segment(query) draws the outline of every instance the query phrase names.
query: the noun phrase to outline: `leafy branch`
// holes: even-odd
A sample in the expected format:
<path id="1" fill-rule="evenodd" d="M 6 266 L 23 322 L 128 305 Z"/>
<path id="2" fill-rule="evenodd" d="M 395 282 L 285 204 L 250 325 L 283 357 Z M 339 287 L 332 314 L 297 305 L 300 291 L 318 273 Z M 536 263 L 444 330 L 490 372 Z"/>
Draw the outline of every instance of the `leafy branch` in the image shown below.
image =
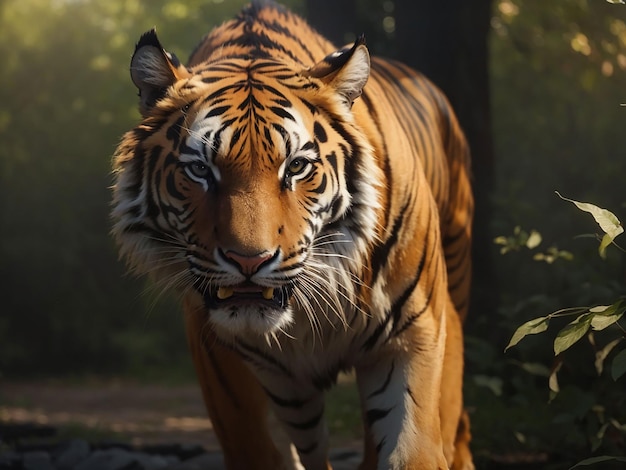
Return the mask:
<path id="1" fill-rule="evenodd" d="M 526 336 L 541 333 L 547 330 L 550 320 L 554 318 L 569 316 L 576 316 L 576 318 L 558 332 L 553 345 L 555 356 L 560 354 L 584 337 L 590 331 L 601 331 L 612 325 L 616 325 L 622 331 L 622 337 L 614 340 L 596 354 L 596 369 L 600 375 L 604 361 L 613 348 L 626 338 L 626 329 L 618 323 L 626 311 L 626 303 L 622 298 L 611 305 L 590 307 L 577 307 L 558 310 L 548 315 L 527 321 L 516 330 L 504 351 L 516 345 Z M 626 349 L 615 356 L 612 362 L 611 376 L 616 380 L 626 373 Z"/>
<path id="2" fill-rule="evenodd" d="M 550 320 L 554 318 L 569 316 L 576 316 L 576 318 L 559 331 L 556 336 L 553 346 L 555 357 L 568 349 L 591 331 L 601 331 L 613 325 L 621 331 L 621 337 L 612 341 L 596 353 L 596 368 L 598 375 L 602 373 L 604 361 L 612 350 L 619 344 L 626 339 L 626 329 L 619 322 L 626 312 L 626 302 L 623 298 L 610 305 L 605 305 L 590 307 L 577 307 L 561 309 L 548 315 L 532 319 L 517 328 L 504 351 L 516 345 L 526 336 L 541 333 L 547 330 Z M 562 199 L 572 203 L 579 209 L 592 215 L 604 233 L 599 246 L 599 254 L 602 258 L 606 258 L 606 248 L 611 244 L 616 245 L 614 239 L 625 231 L 619 220 L 612 212 L 589 203 L 580 202 L 564 197 L 559 192 L 555 193 Z M 626 349 L 622 349 L 613 359 L 611 370 L 612 378 L 616 381 L 626 373 Z M 555 392 L 559 392 L 556 383 L 556 370 L 552 372 L 550 388 Z M 526 236 L 526 242 L 532 237 Z"/>

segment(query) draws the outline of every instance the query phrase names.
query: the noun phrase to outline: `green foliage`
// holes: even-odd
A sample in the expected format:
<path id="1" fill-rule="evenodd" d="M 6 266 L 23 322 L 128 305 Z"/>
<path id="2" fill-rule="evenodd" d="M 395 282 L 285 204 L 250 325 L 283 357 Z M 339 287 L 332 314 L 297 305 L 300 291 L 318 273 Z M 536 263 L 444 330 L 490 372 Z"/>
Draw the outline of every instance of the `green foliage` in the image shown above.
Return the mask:
<path id="1" fill-rule="evenodd" d="M 610 305 L 578 308 L 571 308 L 560 310 L 549 315 L 530 320 L 518 327 L 505 350 L 519 343 L 525 336 L 540 333 L 547 330 L 550 319 L 563 316 L 578 315 L 575 319 L 559 331 L 554 342 L 554 355 L 559 355 L 585 336 L 589 330 L 601 331 L 612 325 L 618 326 L 622 331 L 624 338 L 618 338 L 618 342 L 612 341 L 608 350 L 603 349 L 600 356 L 596 355 L 596 368 L 601 374 L 602 368 L 602 362 L 611 350 L 618 344 L 620 340 L 626 338 L 626 330 L 620 326 L 618 322 L 626 311 L 626 303 L 621 299 Z M 606 258 L 606 248 L 609 244 L 614 243 L 614 239 L 624 231 L 618 219 L 612 212 L 589 203 L 584 203 L 565 198 L 557 192 L 559 197 L 576 205 L 581 211 L 590 212 L 605 234 L 600 245 L 599 253 L 602 258 Z M 616 374 L 616 368 L 613 368 L 613 376 L 616 381 L 625 371 Z M 621 371 L 621 358 L 618 362 L 617 371 Z M 601 356 L 603 360 L 598 362 Z"/>
<path id="2" fill-rule="evenodd" d="M 540 233 L 535 230 L 533 230 L 529 233 L 521 229 L 521 226 L 515 226 L 512 236 L 499 236 L 494 239 L 494 243 L 502 246 L 500 250 L 500 254 L 505 254 L 511 251 L 518 251 L 524 247 L 532 250 L 541 244 L 542 239 Z"/>
<path id="3" fill-rule="evenodd" d="M 497 312 L 471 312 L 466 324 L 466 403 L 471 408 L 475 455 L 520 455 L 541 461 L 540 468 L 566 469 L 591 455 L 624 455 L 624 433 L 611 422 L 626 423 L 626 398 L 623 392 L 624 375 L 616 383 L 610 374 L 625 342 L 616 339 L 618 321 L 600 331 L 590 326 L 578 341 L 554 357 L 555 335 L 583 313 L 595 323 L 615 319 L 588 311 L 595 306 L 610 306 L 625 295 L 624 276 L 624 255 L 612 245 L 606 249 L 606 260 L 598 257 L 598 244 L 572 234 L 599 232 L 597 223 L 586 217 L 574 217 L 560 199 L 548 197 L 559 187 L 562 194 L 576 194 L 582 200 L 599 201 L 603 207 L 624 207 L 623 176 L 626 172 L 620 123 L 624 122 L 624 76 L 626 72 L 626 27 L 622 7 L 592 0 L 569 2 L 538 2 L 531 0 L 494 0 L 491 42 L 491 82 L 494 143 L 496 155 L 494 205 L 491 233 L 498 238 L 493 250 L 497 277 L 490 290 L 500 300 Z M 482 377 L 490 378 L 489 383 L 500 383 L 501 394 L 495 394 Z M 571 316 L 550 313 L 567 313 L 562 306 L 589 306 L 571 311 Z M 619 468 L 620 463 L 606 461 L 603 468 Z M 541 243 L 531 247 L 539 230 Z"/>
<path id="4" fill-rule="evenodd" d="M 609 305 L 577 308 L 566 308 L 526 322 L 515 331 L 506 349 L 516 345 L 527 336 L 545 332 L 551 319 L 562 317 L 576 316 L 557 333 L 553 344 L 554 354 L 557 360 L 549 376 L 548 386 L 551 391 L 551 401 L 561 391 L 557 377 L 564 364 L 563 353 L 587 335 L 591 346 L 596 346 L 595 332 L 610 330 L 613 336 L 618 336 L 605 343 L 604 347 L 596 351 L 594 365 L 599 377 L 602 377 L 605 361 L 612 351 L 626 340 L 626 329 L 618 323 L 626 311 L 626 302 L 622 298 Z M 600 246 L 599 255 L 606 260 L 606 248 L 623 230 L 619 221 L 613 213 L 592 204 L 580 202 L 565 198 L 557 193 L 562 199 L 574 203 L 580 210 L 591 213 L 605 234 Z M 608 429 L 611 427 L 626 436 L 626 425 L 622 425 L 615 417 L 608 419 L 601 415 L 598 425 L 588 435 L 592 452 L 601 448 Z M 610 375 L 615 383 L 626 373 L 626 348 L 614 356 Z M 621 457 L 603 455 L 582 461 L 570 468 L 617 460 L 621 462 Z M 597 403 L 604 403 L 605 397 L 596 396 Z M 604 412 L 605 406 L 595 405 Z M 609 243 L 605 242 L 606 237 L 610 238 Z"/>
<path id="5" fill-rule="evenodd" d="M 513 235 L 509 236 L 499 236 L 494 239 L 494 243 L 501 246 L 500 250 L 500 254 L 504 254 L 515 251 L 519 251 L 524 248 L 534 250 L 540 246 L 543 240 L 541 234 L 535 230 L 528 232 L 524 230 L 519 226 L 516 226 L 513 231 Z M 533 259 L 537 261 L 544 261 L 550 265 L 559 259 L 571 261 L 573 257 L 572 253 L 566 250 L 559 250 L 556 246 L 551 246 L 544 252 L 535 252 Z"/>

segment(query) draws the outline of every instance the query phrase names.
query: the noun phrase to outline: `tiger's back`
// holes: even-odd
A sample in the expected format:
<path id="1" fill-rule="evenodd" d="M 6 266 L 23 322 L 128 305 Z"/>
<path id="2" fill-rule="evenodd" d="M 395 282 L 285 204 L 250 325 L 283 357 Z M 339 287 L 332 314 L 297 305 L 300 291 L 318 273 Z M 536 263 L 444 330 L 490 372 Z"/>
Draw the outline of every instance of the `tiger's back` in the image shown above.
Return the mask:
<path id="1" fill-rule="evenodd" d="M 469 153 L 464 136 L 444 95 L 422 76 L 400 63 L 370 57 L 362 39 L 339 51 L 297 16 L 269 2 L 255 2 L 234 19 L 215 29 L 202 40 L 185 67 L 163 49 L 153 31 L 141 37 L 131 63 L 131 75 L 139 91 L 143 122 L 125 135 L 115 155 L 114 234 L 131 267 L 183 292 L 189 343 L 207 407 L 221 442 L 228 468 L 290 468 L 298 461 L 308 469 L 327 468 L 328 437 L 324 420 L 324 390 L 334 382 L 339 371 L 354 368 L 364 411 L 365 453 L 363 468 L 472 468 L 467 421 L 462 408 L 462 330 L 469 295 L 472 200 L 469 182 Z M 277 451 L 265 418 L 267 405 L 283 425 L 298 458 Z"/>
<path id="2" fill-rule="evenodd" d="M 466 140 L 450 105 L 441 91 L 422 75 L 403 64 L 392 60 L 373 58 L 370 79 L 363 95 L 363 103 L 366 108 L 362 115 L 364 120 L 372 119 L 378 135 L 376 139 L 382 141 L 384 155 L 395 155 L 388 164 L 386 179 L 388 187 L 394 187 L 396 178 L 402 180 L 408 169 L 410 175 L 420 170 L 411 160 L 419 157 L 432 197 L 436 200 L 448 276 L 448 288 L 454 304 L 461 318 L 465 319 L 469 301 L 471 262 L 471 234 L 473 211 L 473 199 L 470 182 L 470 155 Z M 407 193 L 415 190 L 415 180 L 404 182 Z M 406 138 L 410 149 L 404 152 L 396 146 Z M 385 213 L 395 213 L 390 207 Z M 355 108 L 357 119 L 361 116 Z"/>

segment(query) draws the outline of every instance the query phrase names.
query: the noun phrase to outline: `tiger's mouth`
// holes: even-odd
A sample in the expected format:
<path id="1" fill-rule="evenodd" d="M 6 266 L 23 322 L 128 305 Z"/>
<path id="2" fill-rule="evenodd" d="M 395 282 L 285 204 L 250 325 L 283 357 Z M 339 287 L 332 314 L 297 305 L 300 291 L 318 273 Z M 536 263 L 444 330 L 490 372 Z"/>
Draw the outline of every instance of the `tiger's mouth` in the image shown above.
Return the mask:
<path id="1" fill-rule="evenodd" d="M 281 309 L 285 309 L 293 292 L 293 286 L 287 285 L 275 288 L 249 283 L 244 283 L 239 285 L 229 286 L 214 286 L 208 289 L 204 296 L 205 303 L 208 308 L 240 307 L 242 306 L 251 307 L 259 307 L 263 306 Z"/>

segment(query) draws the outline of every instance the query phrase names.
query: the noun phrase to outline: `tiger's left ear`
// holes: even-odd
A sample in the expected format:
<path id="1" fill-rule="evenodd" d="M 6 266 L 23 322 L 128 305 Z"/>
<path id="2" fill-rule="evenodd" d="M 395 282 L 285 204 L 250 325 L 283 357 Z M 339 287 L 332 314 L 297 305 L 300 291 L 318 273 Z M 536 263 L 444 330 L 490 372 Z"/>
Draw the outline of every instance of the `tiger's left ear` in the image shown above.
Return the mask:
<path id="1" fill-rule="evenodd" d="M 365 40 L 364 35 L 361 35 L 350 48 L 345 48 L 337 51 L 327 56 L 321 61 L 303 73 L 306 76 L 317 78 L 334 89 L 344 100 L 349 108 L 360 95 L 369 77 L 370 69 L 370 59 L 368 50 L 365 44 Z"/>
<path id="2" fill-rule="evenodd" d="M 130 70 L 132 80 L 139 90 L 140 102 L 140 111 L 144 116 L 150 111 L 157 101 L 165 95 L 167 88 L 179 80 L 192 76 L 175 56 L 164 49 L 157 38 L 156 31 L 152 29 L 142 35 L 137 44 L 131 60 Z"/>

